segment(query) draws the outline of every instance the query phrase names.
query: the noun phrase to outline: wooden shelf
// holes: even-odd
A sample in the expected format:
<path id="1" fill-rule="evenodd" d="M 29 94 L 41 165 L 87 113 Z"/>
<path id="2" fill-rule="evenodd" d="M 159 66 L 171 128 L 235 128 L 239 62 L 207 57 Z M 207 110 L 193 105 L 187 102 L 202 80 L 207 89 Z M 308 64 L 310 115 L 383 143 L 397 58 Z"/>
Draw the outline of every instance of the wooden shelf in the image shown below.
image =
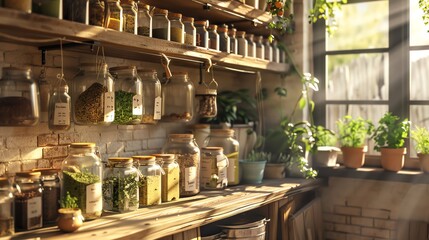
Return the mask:
<path id="1" fill-rule="evenodd" d="M 14 10 L 4 8 L 0 8 L 0 33 L 7 34 L 22 38 L 34 38 L 38 39 L 55 38 L 63 37 L 70 40 L 83 41 L 92 41 L 104 47 L 107 55 L 110 56 L 129 59 L 146 60 L 151 56 L 163 53 L 170 57 L 182 58 L 186 60 L 203 62 L 209 59 L 221 66 L 247 70 L 263 70 L 281 73 L 287 72 L 289 68 L 289 64 L 281 64 L 253 58 L 247 58 L 237 55 L 185 45 L 174 42 L 141 36 L 83 24 L 44 16 L 35 14 L 29 14 Z M 83 48 L 68 48 L 67 50 L 85 51 L 89 52 L 89 47 Z M 24 44 L 39 46 L 50 45 L 46 43 L 26 43 Z M 0 39 L 0 40 L 7 41 L 9 39 Z M 13 40 L 14 44 L 18 41 Z"/>
<path id="2" fill-rule="evenodd" d="M 283 179 L 279 180 L 266 180 L 261 184 L 253 186 L 244 185 L 228 188 L 222 191 L 203 191 L 198 195 L 193 197 L 183 198 L 177 201 L 140 209 L 134 212 L 119 214 L 104 214 L 102 218 L 85 223 L 77 232 L 68 234 L 61 233 L 57 227 L 50 227 L 37 230 L 19 233 L 15 234 L 11 239 L 26 239 L 31 238 L 71 240 L 81 239 L 155 239 L 198 227 L 213 222 L 247 211 L 258 208 L 293 195 L 313 190 L 320 186 L 321 181 L 317 180 L 291 179 Z"/>

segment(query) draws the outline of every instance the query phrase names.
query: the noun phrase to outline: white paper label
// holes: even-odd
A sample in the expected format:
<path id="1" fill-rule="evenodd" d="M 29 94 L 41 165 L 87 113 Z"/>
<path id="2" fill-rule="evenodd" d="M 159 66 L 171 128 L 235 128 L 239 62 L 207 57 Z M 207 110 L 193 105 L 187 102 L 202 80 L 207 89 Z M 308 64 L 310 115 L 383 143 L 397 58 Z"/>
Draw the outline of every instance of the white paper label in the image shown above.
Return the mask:
<path id="1" fill-rule="evenodd" d="M 40 197 L 36 197 L 29 199 L 27 203 L 27 215 L 28 219 L 32 218 L 39 217 L 42 215 L 42 198 Z"/>
<path id="2" fill-rule="evenodd" d="M 162 99 L 161 97 L 157 97 L 155 98 L 154 107 L 154 120 L 160 120 L 161 118 L 162 103 Z"/>
<path id="3" fill-rule="evenodd" d="M 218 175 L 219 179 L 218 182 L 223 183 L 228 181 L 227 177 L 227 173 L 228 159 L 223 155 L 218 155 L 217 158 L 217 163 Z"/>
<path id="4" fill-rule="evenodd" d="M 95 184 L 88 185 L 86 188 L 86 213 L 88 214 L 102 211 L 102 187 L 101 183 L 93 183 Z"/>
<path id="5" fill-rule="evenodd" d="M 54 125 L 70 125 L 70 108 L 68 103 L 55 103 L 54 118 Z"/>
<path id="6" fill-rule="evenodd" d="M 113 122 L 114 120 L 115 115 L 114 114 L 115 99 L 114 92 L 107 92 L 105 93 L 104 94 L 104 122 Z"/>
<path id="7" fill-rule="evenodd" d="M 239 180 L 238 171 L 238 152 L 233 152 L 227 155 L 226 155 L 228 159 L 227 176 L 228 182 L 231 184 L 238 184 Z"/>
<path id="8" fill-rule="evenodd" d="M 197 188 L 197 168 L 195 167 L 188 167 L 190 168 L 185 168 L 185 191 L 195 191 Z"/>
<path id="9" fill-rule="evenodd" d="M 210 180 L 212 172 L 211 166 L 212 162 L 212 160 L 210 157 L 206 158 L 207 157 L 201 157 L 200 170 L 202 186 L 210 182 Z"/>
<path id="10" fill-rule="evenodd" d="M 134 95 L 133 98 L 133 105 L 132 103 L 133 111 L 133 115 L 142 115 L 143 113 L 143 106 L 142 95 Z"/>

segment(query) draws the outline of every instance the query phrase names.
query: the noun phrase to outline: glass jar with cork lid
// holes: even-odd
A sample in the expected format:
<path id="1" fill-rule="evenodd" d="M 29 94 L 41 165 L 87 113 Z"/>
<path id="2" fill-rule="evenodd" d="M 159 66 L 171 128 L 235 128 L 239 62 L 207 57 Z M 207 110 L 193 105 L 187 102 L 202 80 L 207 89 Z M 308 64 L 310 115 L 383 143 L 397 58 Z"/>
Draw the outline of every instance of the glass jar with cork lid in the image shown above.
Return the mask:
<path id="1" fill-rule="evenodd" d="M 201 20 L 199 21 L 195 21 L 194 24 L 196 28 L 196 45 L 203 48 L 209 48 L 209 35 L 207 30 L 208 24 L 208 20 Z"/>
<path id="2" fill-rule="evenodd" d="M 188 45 L 195 46 L 196 46 L 196 29 L 194 25 L 194 18 L 190 17 L 182 16 L 182 20 L 184 25 L 185 34 L 185 38 L 184 43 Z"/>
<path id="3" fill-rule="evenodd" d="M 236 36 L 237 30 L 236 28 L 232 28 L 228 30 L 228 34 L 230 42 L 230 53 L 237 54 L 238 54 L 238 44 Z"/>
<path id="4" fill-rule="evenodd" d="M 135 164 L 138 164 L 138 168 L 141 174 L 140 177 L 139 200 L 139 206 L 144 207 L 153 205 L 157 205 L 161 203 L 161 177 L 163 173 L 162 169 L 156 162 L 156 158 L 153 156 L 133 156 L 133 161 L 134 159 Z"/>
<path id="5" fill-rule="evenodd" d="M 108 24 L 108 28 L 122 32 L 123 30 L 123 9 L 120 4 L 120 0 L 108 0 L 109 10 L 110 11 Z"/>
<path id="6" fill-rule="evenodd" d="M 263 41 L 263 36 L 256 36 L 255 39 L 256 50 L 255 55 L 256 58 L 263 59 L 265 58 L 265 47 Z"/>
<path id="7" fill-rule="evenodd" d="M 202 147 L 201 150 L 201 187 L 208 190 L 213 189 L 223 189 L 228 186 L 227 171 L 228 161 L 227 157 L 223 153 L 223 147 Z"/>
<path id="8" fill-rule="evenodd" d="M 211 24 L 210 24 L 208 28 L 209 38 L 209 48 L 214 50 L 219 51 L 219 35 L 217 31 L 218 27 L 217 25 Z"/>
<path id="9" fill-rule="evenodd" d="M 178 13 L 169 12 L 168 15 L 168 17 L 170 21 L 170 41 L 178 42 L 183 44 L 184 42 L 184 25 L 182 22 L 182 14 Z"/>
<path id="10" fill-rule="evenodd" d="M 254 34 L 246 34 L 246 38 L 248 45 L 248 52 L 247 56 L 250 57 L 251 57 L 255 58 L 256 56 L 256 43 L 254 41 Z"/>
<path id="11" fill-rule="evenodd" d="M 143 86 L 143 109 L 142 124 L 155 124 L 161 119 L 162 109 L 161 86 L 160 80 L 158 79 L 156 69 L 152 69 L 150 70 L 138 70 L 138 74 L 141 78 Z"/>
<path id="12" fill-rule="evenodd" d="M 129 32 L 127 33 L 137 34 L 137 5 L 135 1 L 131 0 L 121 0 L 121 6 L 123 10 L 123 32 Z"/>
<path id="13" fill-rule="evenodd" d="M 170 32 L 171 25 L 169 19 L 167 18 L 168 12 L 168 10 L 163 9 L 155 8 L 153 13 L 152 26 L 152 37 L 155 38 L 162 39 L 170 41 L 171 37 Z"/>
<path id="14" fill-rule="evenodd" d="M 223 25 L 220 27 L 218 27 L 217 31 L 219 35 L 219 50 L 223 52 L 230 53 L 230 40 L 228 34 L 228 27 L 227 25 Z"/>
<path id="15" fill-rule="evenodd" d="M 152 37 L 152 17 L 149 12 L 150 6 L 142 3 L 139 0 L 138 5 L 138 24 L 137 31 L 138 35 L 146 36 L 148 37 Z"/>
<path id="16" fill-rule="evenodd" d="M 60 207 L 60 194 L 61 196 L 60 187 L 59 169 L 45 168 L 35 169 L 31 171 L 40 172 L 41 174 L 41 181 L 43 188 L 42 206 L 43 210 L 43 223 L 52 223 L 56 221 L 58 217 L 58 210 Z"/>
<path id="17" fill-rule="evenodd" d="M 238 54 L 244 56 L 242 57 L 247 57 L 248 55 L 248 43 L 245 37 L 246 36 L 246 32 L 244 31 L 237 31 L 237 48 Z"/>
<path id="18" fill-rule="evenodd" d="M 194 103 L 195 91 L 193 83 L 190 80 L 186 72 L 173 72 L 171 77 L 162 87 L 162 99 L 163 103 L 162 108 L 162 121 L 177 122 L 188 122 L 192 120 L 194 113 Z"/>
<path id="19" fill-rule="evenodd" d="M 153 154 L 154 157 L 156 157 L 156 162 L 161 165 L 164 173 L 161 177 L 161 196 L 162 202 L 167 202 L 171 201 L 178 200 L 180 196 L 179 180 L 180 176 L 180 169 L 179 165 L 176 161 L 176 156 L 173 154 Z"/>

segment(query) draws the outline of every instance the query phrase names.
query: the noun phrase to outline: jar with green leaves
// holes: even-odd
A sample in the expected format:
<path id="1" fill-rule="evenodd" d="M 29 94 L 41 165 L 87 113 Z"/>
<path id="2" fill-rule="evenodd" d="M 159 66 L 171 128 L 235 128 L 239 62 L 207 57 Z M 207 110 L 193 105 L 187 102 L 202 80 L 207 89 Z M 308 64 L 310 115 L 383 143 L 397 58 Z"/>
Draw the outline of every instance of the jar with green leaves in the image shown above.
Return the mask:
<path id="1" fill-rule="evenodd" d="M 143 86 L 143 109 L 142 124 L 156 124 L 161 118 L 162 103 L 161 92 L 161 84 L 159 78 L 158 80 L 156 69 L 150 70 L 138 70 L 138 74 L 141 78 Z"/>
<path id="2" fill-rule="evenodd" d="M 139 199 L 140 207 L 144 207 L 153 205 L 157 205 L 161 203 L 161 177 L 163 173 L 162 169 L 156 162 L 156 158 L 153 156 L 133 156 L 133 161 L 134 159 L 135 164 L 138 164 L 138 168 L 141 174 L 140 178 Z"/>

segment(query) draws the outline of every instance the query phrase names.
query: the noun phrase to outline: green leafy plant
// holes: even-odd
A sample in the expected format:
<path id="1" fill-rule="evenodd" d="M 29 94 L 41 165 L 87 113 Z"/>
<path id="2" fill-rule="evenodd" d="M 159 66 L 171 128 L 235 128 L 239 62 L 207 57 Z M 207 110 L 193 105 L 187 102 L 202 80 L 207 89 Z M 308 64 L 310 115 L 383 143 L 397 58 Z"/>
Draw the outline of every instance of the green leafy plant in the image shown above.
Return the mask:
<path id="1" fill-rule="evenodd" d="M 323 126 L 319 125 L 318 126 L 314 125 L 312 127 L 313 137 L 315 140 L 315 146 L 317 150 L 317 147 L 326 146 L 335 146 L 337 142 L 337 138 L 335 134 L 332 130 L 328 129 Z"/>
<path id="2" fill-rule="evenodd" d="M 67 190 L 66 195 L 62 200 L 61 198 L 60 204 L 61 208 L 78 208 L 78 203 L 77 205 L 78 198 L 76 197 L 72 197 L 69 192 Z"/>
<path id="3" fill-rule="evenodd" d="M 310 23 L 315 23 L 319 20 L 321 19 L 325 20 L 326 26 L 326 30 L 330 36 L 331 35 L 333 34 L 337 28 L 336 14 L 341 11 L 342 4 L 346 4 L 348 0 L 315 0 L 314 3 L 313 7 L 310 11 L 309 18 Z"/>
<path id="4" fill-rule="evenodd" d="M 253 150 L 247 155 L 246 160 L 252 162 L 263 161 L 267 161 L 267 162 L 271 160 L 272 154 L 268 152 L 258 151 Z"/>
<path id="5" fill-rule="evenodd" d="M 393 115 L 392 113 L 388 112 L 378 121 L 379 125 L 375 130 L 372 136 L 375 142 L 374 150 L 379 151 L 382 147 L 391 148 L 400 148 L 404 147 L 405 141 L 408 138 L 409 130 L 411 123 L 406 119 L 402 120 L 397 116 Z"/>
<path id="6" fill-rule="evenodd" d="M 373 132 L 374 126 L 370 120 L 366 120 L 360 117 L 354 119 L 348 115 L 337 121 L 339 140 L 341 146 L 346 147 L 360 147 L 364 146 L 367 138 Z"/>
<path id="7" fill-rule="evenodd" d="M 429 0 L 419 0 L 419 6 L 420 8 L 423 12 L 422 19 L 425 25 L 428 25 L 429 23 Z M 429 32 L 429 28 L 427 31 Z"/>
<path id="8" fill-rule="evenodd" d="M 411 133 L 411 138 L 415 141 L 416 145 L 415 148 L 417 152 L 417 153 L 424 154 L 429 154 L 429 131 L 425 128 L 416 126 L 415 130 L 412 130 Z"/>

